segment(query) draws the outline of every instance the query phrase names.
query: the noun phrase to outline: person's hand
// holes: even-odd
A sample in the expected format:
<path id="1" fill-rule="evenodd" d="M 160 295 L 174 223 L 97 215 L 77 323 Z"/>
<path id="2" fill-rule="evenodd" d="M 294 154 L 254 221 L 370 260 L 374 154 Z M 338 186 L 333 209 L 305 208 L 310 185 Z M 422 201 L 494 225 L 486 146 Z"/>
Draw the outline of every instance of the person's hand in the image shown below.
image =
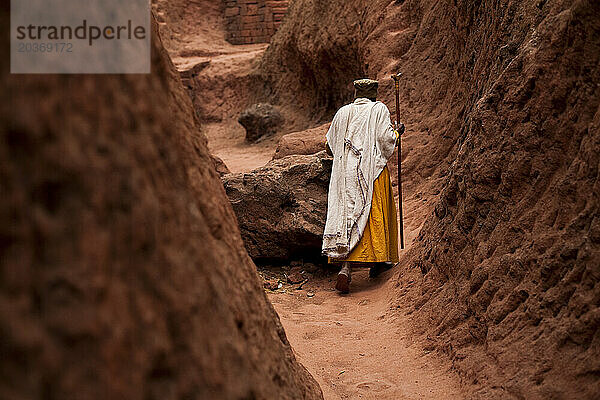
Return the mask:
<path id="1" fill-rule="evenodd" d="M 405 125 L 402 123 L 397 122 L 399 121 L 394 121 L 393 127 L 394 129 L 397 133 L 399 137 L 405 132 Z"/>

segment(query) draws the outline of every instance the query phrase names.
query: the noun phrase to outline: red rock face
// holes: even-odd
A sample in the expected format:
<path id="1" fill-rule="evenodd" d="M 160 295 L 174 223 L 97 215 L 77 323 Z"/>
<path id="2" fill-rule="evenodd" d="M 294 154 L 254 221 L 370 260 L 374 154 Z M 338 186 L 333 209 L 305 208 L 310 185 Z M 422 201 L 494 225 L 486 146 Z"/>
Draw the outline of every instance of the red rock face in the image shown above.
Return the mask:
<path id="1" fill-rule="evenodd" d="M 1 360 L 0 397 L 8 399 L 46 398 L 51 399 L 213 399 L 322 398 L 318 385 L 294 357 L 278 319 L 264 293 L 253 264 L 244 249 L 232 211 L 192 111 L 192 105 L 158 39 L 154 25 L 152 75 L 119 76 L 10 76 L 3 68 L 0 144 L 0 255 L 0 342 Z M 4 7 L 0 16 L 3 26 L 8 26 L 8 11 Z"/>
<path id="2" fill-rule="evenodd" d="M 352 81 L 366 76 L 366 66 L 360 56 L 359 46 L 364 40 L 368 28 L 360 22 L 365 15 L 362 0 L 346 1 L 332 1 L 303 0 L 291 2 L 285 21 L 274 36 L 261 62 L 257 75 L 255 91 L 265 97 L 259 101 L 272 102 L 277 99 L 282 107 L 290 107 L 290 113 L 298 116 L 298 129 L 304 129 L 308 123 L 325 122 L 331 118 L 338 107 L 351 100 L 353 92 Z"/>
<path id="3" fill-rule="evenodd" d="M 400 111 L 407 126 L 403 167 L 408 218 L 416 231 L 410 252 L 403 257 L 395 306 L 414 317 L 416 332 L 426 346 L 448 354 L 468 384 L 476 384 L 476 398 L 596 398 L 600 397 L 599 362 L 600 290 L 598 270 L 600 263 L 599 171 L 600 125 L 600 4 L 588 1 L 522 2 L 419 1 L 389 2 L 329 2 L 327 6 L 311 0 L 298 0 L 290 7 L 290 13 L 263 60 L 262 74 L 270 79 L 270 89 L 283 103 L 324 120 L 350 96 L 344 85 L 361 73 L 381 80 L 380 97 L 393 111 L 391 74 L 403 70 Z M 363 37 L 331 23 L 336 18 L 367 30 Z M 365 12 L 352 22 L 345 10 L 354 7 Z M 341 60 L 357 59 L 353 66 L 335 61 L 335 55 L 343 53 Z M 318 25 L 310 22 L 315 15 L 322 15 Z M 325 81 L 326 70 L 337 82 Z M 302 55 L 291 62 L 286 61 L 295 53 Z"/>
<path id="4" fill-rule="evenodd" d="M 325 143 L 326 141 L 326 135 L 330 125 L 330 122 L 321 126 L 303 131 L 290 133 L 283 136 L 278 143 L 273 159 L 279 159 L 289 155 L 300 154 L 314 154 L 326 149 Z"/>

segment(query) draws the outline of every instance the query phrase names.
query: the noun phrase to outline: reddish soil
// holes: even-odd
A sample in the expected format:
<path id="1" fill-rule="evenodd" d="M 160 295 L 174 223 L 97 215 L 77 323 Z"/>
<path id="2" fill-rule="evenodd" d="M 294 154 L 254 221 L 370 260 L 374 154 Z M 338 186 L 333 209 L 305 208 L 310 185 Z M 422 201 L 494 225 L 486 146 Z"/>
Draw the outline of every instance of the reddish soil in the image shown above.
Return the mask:
<path id="1" fill-rule="evenodd" d="M 354 271 L 350 295 L 341 296 L 333 289 L 335 273 L 327 275 L 322 274 L 311 278 L 300 291 L 295 289 L 298 285 L 286 285 L 275 292 L 269 293 L 269 297 L 279 315 L 298 360 L 310 371 L 320 385 L 326 399 L 392 399 L 396 400 L 421 399 L 464 399 L 459 377 L 453 372 L 451 363 L 442 360 L 429 350 L 424 350 L 411 334 L 410 321 L 406 316 L 400 315 L 389 307 L 390 295 L 393 291 L 393 282 L 389 280 L 391 271 L 377 279 L 369 279 L 367 269 Z M 308 293 L 315 295 L 308 297 Z"/>
<path id="2" fill-rule="evenodd" d="M 203 125 L 203 131 L 209 139 L 209 148 L 212 154 L 216 155 L 222 159 L 232 173 L 251 171 L 264 165 L 272 159 L 278 141 L 281 136 L 279 133 L 275 136 L 253 144 L 248 144 L 245 140 L 245 132 L 243 127 L 237 122 L 237 118 L 226 120 L 222 122 L 214 122 Z"/>
<path id="3" fill-rule="evenodd" d="M 423 342 L 413 333 L 416 327 L 409 315 L 398 312 L 399 306 L 393 305 L 397 288 L 394 277 L 405 266 L 401 265 L 375 279 L 369 279 L 367 269 L 354 270 L 350 295 L 339 295 L 334 289 L 336 271 L 334 267 L 308 275 L 309 279 L 300 290 L 295 289 L 299 286 L 286 284 L 285 271 L 276 268 L 260 269 L 264 280 L 278 279 L 283 285 L 278 291 L 267 290 L 268 296 L 279 315 L 298 360 L 310 371 L 320 385 L 326 399 L 462 399 L 468 397 L 474 389 L 462 380 L 451 362 L 433 351 L 434 347 Z M 427 215 L 431 210 L 429 197 L 413 196 L 404 201 L 404 226 L 406 248 L 400 254 L 406 254 L 418 234 Z"/>

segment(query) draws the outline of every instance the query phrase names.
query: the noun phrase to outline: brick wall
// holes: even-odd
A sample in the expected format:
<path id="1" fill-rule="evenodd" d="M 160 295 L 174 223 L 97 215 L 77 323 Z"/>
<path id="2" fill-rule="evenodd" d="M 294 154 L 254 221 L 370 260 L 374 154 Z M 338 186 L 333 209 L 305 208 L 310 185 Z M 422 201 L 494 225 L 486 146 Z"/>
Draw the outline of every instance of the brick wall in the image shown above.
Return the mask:
<path id="1" fill-rule="evenodd" d="M 287 10 L 289 0 L 224 0 L 225 5 L 226 33 L 226 38 L 231 44 L 267 43 L 275 32 L 281 23 Z"/>

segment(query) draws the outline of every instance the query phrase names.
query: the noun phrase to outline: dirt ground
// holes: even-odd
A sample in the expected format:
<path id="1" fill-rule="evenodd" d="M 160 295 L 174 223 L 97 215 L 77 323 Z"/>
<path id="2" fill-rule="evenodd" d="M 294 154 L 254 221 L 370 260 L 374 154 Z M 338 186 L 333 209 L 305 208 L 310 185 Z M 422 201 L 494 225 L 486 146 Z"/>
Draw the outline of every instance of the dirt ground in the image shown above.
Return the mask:
<path id="1" fill-rule="evenodd" d="M 273 138 L 269 138 L 254 144 L 250 144 L 245 141 L 245 132 L 243 127 L 238 123 L 236 119 L 229 119 L 219 122 L 204 124 L 202 128 L 209 140 L 209 148 L 211 153 L 222 159 L 232 173 L 251 171 L 264 165 L 272 159 L 280 134 Z"/>
<path id="2" fill-rule="evenodd" d="M 211 93 L 220 92 L 219 98 L 205 101 L 202 108 L 212 117 L 203 121 L 202 129 L 209 140 L 209 150 L 224 161 L 231 172 L 244 172 L 260 167 L 271 159 L 281 133 L 253 144 L 247 143 L 245 139 L 245 129 L 237 122 L 244 100 L 244 94 L 236 91 L 236 81 L 242 82 L 251 70 L 253 64 L 262 54 L 266 48 L 265 44 L 253 45 L 234 46 L 222 42 L 217 53 L 207 53 L 200 57 L 181 57 L 174 60 L 179 69 L 185 69 L 202 62 L 209 61 L 209 66 L 200 74 L 204 85 L 214 89 Z M 240 83 L 240 90 L 244 85 Z"/>
<path id="3" fill-rule="evenodd" d="M 225 42 L 216 41 L 218 51 L 209 52 L 201 43 L 197 43 L 197 47 L 204 50 L 188 51 L 185 57 L 177 57 L 172 59 L 179 70 L 184 70 L 200 63 L 208 61 L 210 65 L 201 72 L 199 79 L 213 97 L 198 101 L 207 118 L 203 121 L 202 130 L 209 140 L 209 148 L 211 153 L 221 158 L 232 173 L 253 170 L 267 163 L 272 158 L 279 139 L 285 131 L 280 132 L 273 136 L 251 144 L 245 141 L 245 130 L 237 121 L 243 105 L 247 101 L 243 83 L 251 71 L 254 64 L 266 48 L 265 44 L 233 46 Z"/>
<path id="4" fill-rule="evenodd" d="M 350 295 L 339 295 L 333 288 L 335 276 L 335 270 L 312 275 L 299 291 L 298 285 L 283 284 L 281 288 L 268 294 L 280 318 L 290 342 L 298 359 L 311 373 L 319 383 L 326 399 L 463 399 L 459 379 L 451 370 L 451 364 L 444 363 L 412 341 L 407 328 L 407 318 L 389 308 L 389 296 L 391 292 L 390 271 L 376 279 L 369 279 L 367 268 L 353 272 L 352 289 Z M 261 274 L 274 278 L 273 270 L 262 270 Z M 279 281 L 286 282 L 282 271 Z"/>
<path id="5" fill-rule="evenodd" d="M 442 360 L 411 336 L 409 316 L 390 307 L 395 292 L 393 276 L 399 268 L 404 268 L 402 255 L 407 253 L 429 211 L 432 198 L 426 190 L 404 199 L 404 225 L 406 248 L 401 251 L 401 263 L 375 279 L 370 279 L 366 268 L 353 270 L 350 295 L 339 295 L 335 289 L 336 267 L 311 272 L 309 268 L 304 274 L 308 279 L 304 285 L 287 283 L 286 275 L 290 267 L 276 268 L 259 268 L 264 280 L 278 279 L 282 286 L 274 291 L 267 290 L 268 296 L 280 317 L 288 338 L 299 361 L 304 365 L 320 384 L 326 400 L 349 399 L 463 399 L 467 396 L 459 378 L 448 361 Z"/>

